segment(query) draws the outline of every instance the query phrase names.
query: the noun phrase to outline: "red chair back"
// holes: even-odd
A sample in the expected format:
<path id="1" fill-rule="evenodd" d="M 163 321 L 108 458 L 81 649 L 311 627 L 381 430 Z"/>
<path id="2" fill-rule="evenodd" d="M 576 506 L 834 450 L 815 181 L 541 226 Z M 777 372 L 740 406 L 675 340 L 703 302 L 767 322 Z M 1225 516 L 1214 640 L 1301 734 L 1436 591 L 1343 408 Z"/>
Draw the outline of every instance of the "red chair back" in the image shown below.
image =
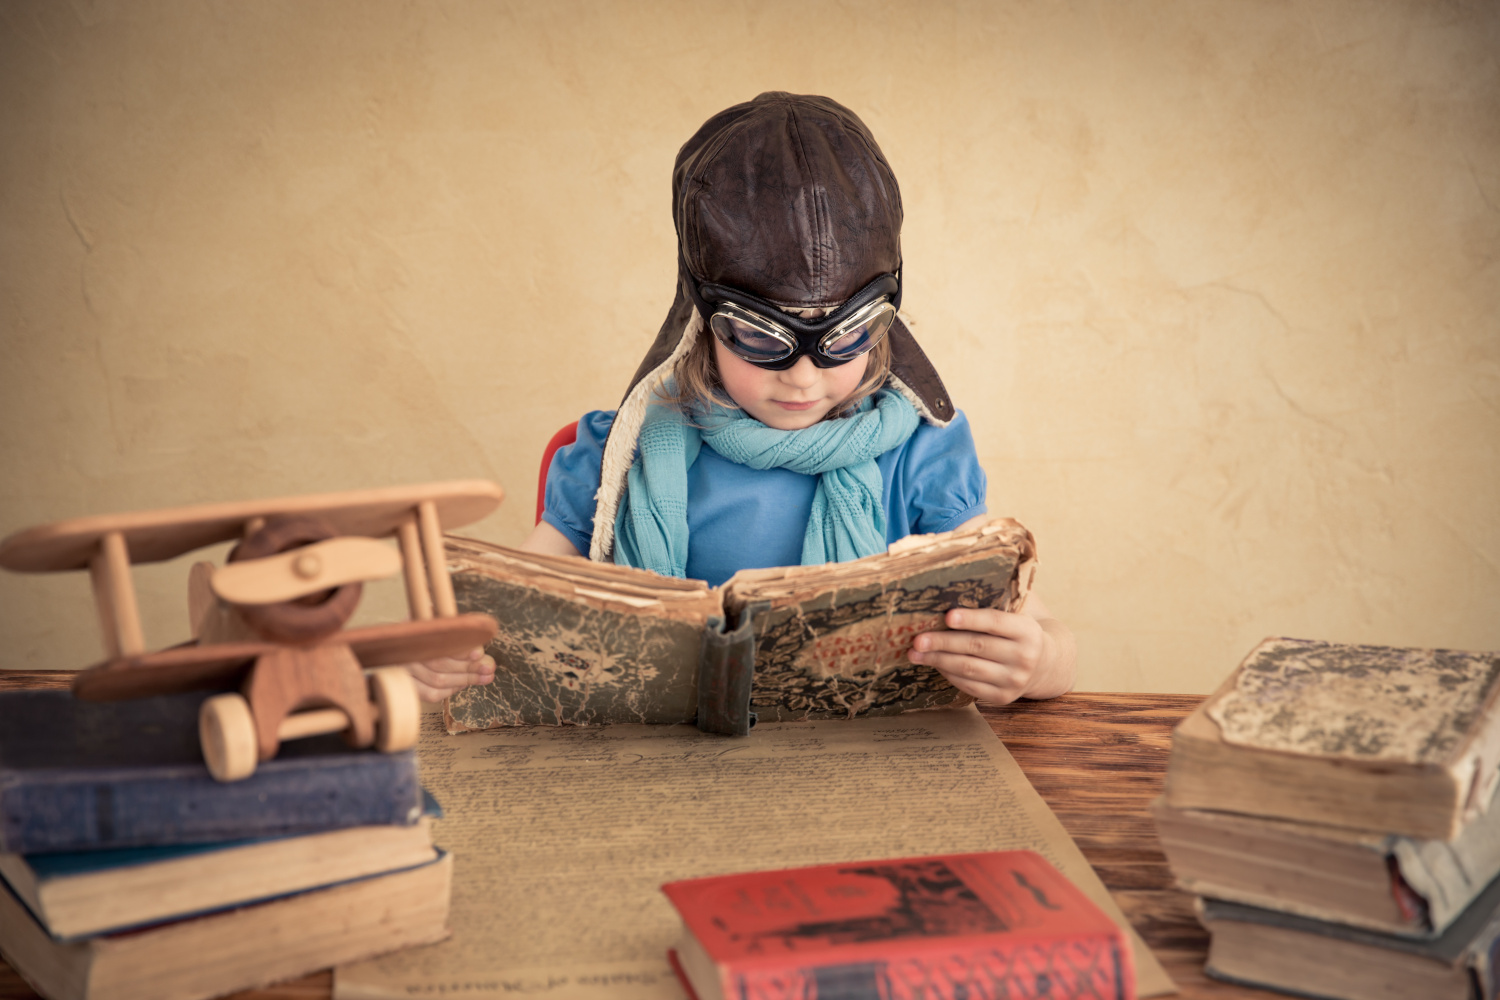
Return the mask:
<path id="1" fill-rule="evenodd" d="M 577 436 L 577 421 L 563 427 L 554 434 L 546 446 L 541 461 L 537 491 L 536 512 L 536 523 L 540 522 L 545 509 L 545 489 L 548 472 L 554 455 L 561 447 L 575 443 Z"/>

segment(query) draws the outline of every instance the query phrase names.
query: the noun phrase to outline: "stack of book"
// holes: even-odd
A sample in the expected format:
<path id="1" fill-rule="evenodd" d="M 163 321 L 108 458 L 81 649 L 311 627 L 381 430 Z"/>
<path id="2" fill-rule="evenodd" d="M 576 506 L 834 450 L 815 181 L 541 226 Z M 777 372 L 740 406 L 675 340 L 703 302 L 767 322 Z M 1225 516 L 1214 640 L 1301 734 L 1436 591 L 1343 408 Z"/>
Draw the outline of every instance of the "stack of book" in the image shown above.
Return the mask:
<path id="1" fill-rule="evenodd" d="M 180 1000 L 218 996 L 446 936 L 452 860 L 432 843 L 430 824 L 437 809 L 419 785 L 414 754 L 350 750 L 334 735 L 287 743 L 248 780 L 221 784 L 210 777 L 198 749 L 196 722 L 201 693 L 101 704 L 81 703 L 62 691 L 0 692 L 0 954 L 44 996 L 56 1000 L 133 997 Z"/>
<path id="2" fill-rule="evenodd" d="M 1212 937 L 1206 972 L 1222 979 L 1328 998 L 1490 998 L 1500 984 L 1500 804 L 1493 795 L 1500 780 L 1500 654 L 1352 645 L 1279 638 L 1259 644 L 1218 691 L 1175 729 L 1164 795 L 1152 806 L 1162 845 L 1179 885 L 1198 896 L 1198 913 Z"/>

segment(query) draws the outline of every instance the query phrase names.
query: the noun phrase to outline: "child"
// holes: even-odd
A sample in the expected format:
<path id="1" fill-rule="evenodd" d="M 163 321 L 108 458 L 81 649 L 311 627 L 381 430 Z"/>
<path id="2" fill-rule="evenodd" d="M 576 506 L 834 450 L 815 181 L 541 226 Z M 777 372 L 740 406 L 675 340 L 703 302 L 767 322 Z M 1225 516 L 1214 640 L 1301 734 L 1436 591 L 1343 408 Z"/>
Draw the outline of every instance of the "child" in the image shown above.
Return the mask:
<path id="1" fill-rule="evenodd" d="M 521 548 L 626 564 L 719 584 L 740 568 L 842 561 L 878 552 L 906 534 L 948 531 L 985 515 L 985 482 L 965 417 L 954 409 L 938 375 L 900 319 L 902 210 L 896 180 L 869 131 L 853 113 L 827 98 L 769 93 L 715 115 L 679 150 L 673 177 L 673 208 L 680 256 L 676 300 L 617 412 L 593 411 L 579 421 L 577 443 L 558 451 L 546 479 L 544 516 Z M 1055 697 L 1073 684 L 1075 652 L 1071 635 L 1033 592 L 1022 614 L 972 608 L 949 611 L 946 631 L 918 635 L 910 659 L 937 668 L 958 688 L 988 702 Z M 476 650 L 468 659 L 435 661 L 412 668 L 426 696 L 439 697 L 469 683 L 489 683 L 494 664 Z"/>

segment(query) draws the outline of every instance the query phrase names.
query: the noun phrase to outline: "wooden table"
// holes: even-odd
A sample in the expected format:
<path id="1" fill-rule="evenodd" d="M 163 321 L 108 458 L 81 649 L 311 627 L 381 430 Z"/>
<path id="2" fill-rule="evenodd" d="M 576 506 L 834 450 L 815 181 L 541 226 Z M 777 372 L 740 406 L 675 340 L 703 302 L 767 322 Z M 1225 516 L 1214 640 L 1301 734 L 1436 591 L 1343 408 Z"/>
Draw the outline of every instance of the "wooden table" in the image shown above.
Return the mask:
<path id="1" fill-rule="evenodd" d="M 1190 896 L 1175 889 L 1146 807 L 1161 788 L 1168 755 L 1171 728 L 1202 700 L 1201 696 L 1150 694 L 1074 694 L 1057 699 L 982 710 L 987 720 L 1079 846 L 1134 926 L 1165 966 L 1187 1000 L 1232 998 L 1273 1000 L 1283 995 L 1219 983 L 1201 973 L 1209 937 L 1193 916 Z M 333 975 L 326 971 L 270 988 L 236 994 L 232 1000 L 329 1000 Z M 0 689 L 65 686 L 71 674 L 0 671 Z M 0 1000 L 35 1000 L 37 995 L 4 963 L 0 961 Z"/>

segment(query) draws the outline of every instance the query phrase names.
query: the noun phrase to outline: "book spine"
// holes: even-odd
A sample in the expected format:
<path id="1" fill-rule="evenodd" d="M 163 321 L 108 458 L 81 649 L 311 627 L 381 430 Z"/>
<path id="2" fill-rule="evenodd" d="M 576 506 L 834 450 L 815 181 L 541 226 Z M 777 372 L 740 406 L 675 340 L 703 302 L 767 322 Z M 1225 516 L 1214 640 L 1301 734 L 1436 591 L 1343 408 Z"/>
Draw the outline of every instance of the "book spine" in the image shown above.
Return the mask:
<path id="1" fill-rule="evenodd" d="M 697 727 L 704 732 L 726 735 L 746 736 L 755 722 L 755 714 L 750 711 L 750 705 L 756 649 L 753 621 L 755 615 L 769 609 L 769 602 L 760 602 L 745 608 L 735 629 L 725 629 L 723 619 L 712 617 L 705 629 L 697 683 Z"/>
<path id="2" fill-rule="evenodd" d="M 102 769 L 36 769 L 0 775 L 0 852 L 29 853 L 210 842 L 248 837 L 292 835 L 360 825 L 409 824 L 420 818 L 423 800 L 414 752 L 385 754 L 374 752 L 268 760 L 247 780 L 225 783 L 214 781 L 201 764 Z"/>
<path id="3" fill-rule="evenodd" d="M 1106 1000 L 1134 1000 L 1134 974 L 1129 949 L 1120 935 L 1092 935 L 1060 940 L 1010 942 L 961 948 L 927 947 L 902 953 L 894 942 L 891 951 L 879 959 L 848 962 L 820 962 L 810 955 L 796 962 L 729 972 L 726 995 L 751 1000 L 779 1000 L 790 996 L 803 1000 L 971 1000 L 976 997 L 1097 997 Z"/>

